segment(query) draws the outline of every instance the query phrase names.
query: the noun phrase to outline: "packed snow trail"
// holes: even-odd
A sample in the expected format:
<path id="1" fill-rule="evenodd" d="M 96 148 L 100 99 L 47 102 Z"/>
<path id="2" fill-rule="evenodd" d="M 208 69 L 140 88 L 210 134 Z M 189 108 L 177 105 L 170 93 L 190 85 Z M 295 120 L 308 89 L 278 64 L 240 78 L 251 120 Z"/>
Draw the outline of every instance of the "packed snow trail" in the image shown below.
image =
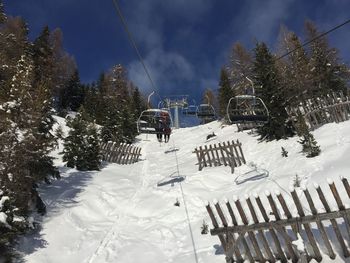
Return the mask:
<path id="1" fill-rule="evenodd" d="M 145 263 L 168 262 L 195 263 L 195 255 L 181 191 L 182 186 L 186 202 L 199 263 L 221 263 L 226 261 L 217 236 L 200 235 L 203 218 L 210 225 L 204 201 L 216 199 L 222 201 L 225 197 L 231 200 L 234 195 L 241 197 L 256 193 L 262 196 L 267 188 L 270 192 L 288 190 L 296 173 L 300 176 L 302 185 L 312 186 L 314 181 L 326 189 L 326 178 L 331 176 L 335 180 L 341 175 L 349 178 L 350 170 L 348 159 L 350 152 L 350 122 L 327 125 L 313 132 L 322 149 L 321 155 L 310 160 L 300 153 L 301 147 L 296 138 L 265 143 L 259 143 L 255 137 L 245 132 L 237 133 L 233 126 L 222 127 L 218 121 L 206 125 L 176 130 L 167 144 L 156 142 L 156 136 L 139 135 L 136 145 L 142 147 L 142 157 L 139 162 L 131 165 L 104 164 L 101 171 L 81 172 L 65 167 L 57 153 L 56 165 L 60 167 L 62 179 L 40 187 L 40 192 L 47 205 L 48 214 L 42 218 L 41 227 L 21 240 L 18 248 L 23 254 L 25 262 L 42 263 L 80 262 L 91 263 L 133 263 L 141 260 Z M 199 172 L 196 157 L 192 152 L 196 146 L 239 139 L 242 143 L 245 156 L 248 162 L 254 162 L 257 166 L 269 171 L 269 176 L 255 181 L 248 180 L 240 185 L 234 184 L 234 179 L 250 170 L 247 165 L 235 169 L 235 173 L 231 175 L 229 167 L 208 167 Z M 336 207 L 331 194 L 327 189 L 326 194 L 331 206 Z M 281 157 L 281 145 L 289 152 L 288 158 Z M 205 137 L 213 132 L 218 136 L 207 142 Z M 345 262 L 340 255 L 334 262 Z M 175 200 L 180 200 L 180 207 L 174 206 Z M 292 202 L 290 197 L 285 196 L 287 204 Z M 323 262 L 327 262 L 326 255 Z M 339 249 L 335 247 L 337 254 Z"/>

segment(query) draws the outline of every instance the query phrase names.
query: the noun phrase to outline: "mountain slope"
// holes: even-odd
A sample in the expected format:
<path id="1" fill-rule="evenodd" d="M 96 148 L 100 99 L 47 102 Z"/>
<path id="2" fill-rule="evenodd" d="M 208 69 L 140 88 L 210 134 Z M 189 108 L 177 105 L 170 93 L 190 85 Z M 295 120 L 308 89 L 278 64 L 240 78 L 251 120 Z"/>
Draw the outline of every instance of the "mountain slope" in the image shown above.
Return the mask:
<path id="1" fill-rule="evenodd" d="M 326 178 L 333 178 L 336 182 L 340 175 L 349 178 L 350 168 L 348 161 L 350 150 L 350 122 L 327 125 L 313 132 L 322 150 L 321 156 L 309 159 L 301 154 L 301 145 L 297 143 L 298 137 L 285 140 L 259 143 L 256 137 L 245 132 L 237 133 L 235 127 L 231 126 L 222 127 L 218 121 L 210 124 L 176 130 L 171 137 L 168 144 L 158 143 L 154 135 L 140 135 L 136 144 L 142 148 L 141 162 L 131 165 L 106 164 L 100 172 L 81 172 L 64 167 L 62 162 L 57 159 L 63 178 L 51 185 L 41 187 L 41 194 L 47 204 L 48 214 L 42 219 L 41 228 L 37 233 L 22 238 L 19 247 L 27 262 L 110 262 L 127 263 L 136 262 L 141 259 L 143 263 L 160 262 L 196 262 L 181 188 L 182 187 L 187 207 L 199 262 L 225 262 L 225 258 L 220 247 L 218 238 L 199 234 L 203 219 L 210 223 L 205 207 L 206 200 L 240 197 L 256 193 L 263 196 L 266 190 L 283 192 L 288 191 L 296 174 L 301 178 L 302 185 L 309 186 L 316 182 L 326 189 Z M 247 162 L 269 171 L 269 176 L 258 180 L 248 180 L 241 184 L 236 184 L 234 179 L 245 179 L 243 174 L 253 169 L 247 165 L 236 168 L 232 175 L 229 167 L 208 167 L 199 172 L 196 157 L 192 152 L 194 148 L 201 145 L 233 140 L 240 140 Z M 281 156 L 282 145 L 289 152 L 287 159 Z M 205 137 L 213 131 L 217 136 L 207 142 Z M 336 206 L 330 193 L 325 191 L 332 206 Z M 343 262 L 342 257 L 337 257 L 338 262 Z M 180 206 L 173 206 L 178 199 Z M 178 181 L 184 179 L 180 185 Z"/>

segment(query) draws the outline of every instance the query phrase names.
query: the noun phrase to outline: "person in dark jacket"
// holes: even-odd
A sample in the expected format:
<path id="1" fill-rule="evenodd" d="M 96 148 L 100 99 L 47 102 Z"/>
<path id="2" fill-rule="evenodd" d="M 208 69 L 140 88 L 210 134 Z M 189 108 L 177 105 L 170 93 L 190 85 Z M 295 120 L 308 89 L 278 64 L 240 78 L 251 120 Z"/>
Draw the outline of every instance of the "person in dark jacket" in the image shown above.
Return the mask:
<path id="1" fill-rule="evenodd" d="M 171 132 L 171 129 L 169 125 L 165 125 L 167 126 L 164 128 L 164 138 L 166 144 L 168 141 L 169 141 Z"/>
<path id="2" fill-rule="evenodd" d="M 155 129 L 157 138 L 160 143 L 162 140 L 162 136 L 164 132 L 164 127 L 162 119 L 159 119 L 157 125 L 157 127 Z"/>

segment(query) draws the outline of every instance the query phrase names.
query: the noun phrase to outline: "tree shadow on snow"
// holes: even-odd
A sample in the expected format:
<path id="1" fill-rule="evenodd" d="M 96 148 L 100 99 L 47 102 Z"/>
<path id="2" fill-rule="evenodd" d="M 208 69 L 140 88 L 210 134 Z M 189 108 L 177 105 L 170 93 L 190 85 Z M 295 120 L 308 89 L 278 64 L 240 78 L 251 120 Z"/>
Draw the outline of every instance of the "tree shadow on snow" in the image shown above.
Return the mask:
<path id="1" fill-rule="evenodd" d="M 18 239 L 16 250 L 19 254 L 24 256 L 32 253 L 42 248 L 47 247 L 48 243 L 43 236 L 42 227 L 43 221 L 55 216 L 60 211 L 73 206 L 79 201 L 75 200 L 79 193 L 83 192 L 85 188 L 89 183 L 97 171 L 79 171 L 64 167 L 60 167 L 60 171 L 63 175 L 60 179 L 55 181 L 48 185 L 44 185 L 38 188 L 40 195 L 46 206 L 47 213 L 43 216 L 35 215 L 35 222 L 34 224 L 35 228 L 31 231 Z M 19 258 L 16 262 L 24 262 L 24 259 Z M 65 173 L 69 174 L 64 175 Z"/>

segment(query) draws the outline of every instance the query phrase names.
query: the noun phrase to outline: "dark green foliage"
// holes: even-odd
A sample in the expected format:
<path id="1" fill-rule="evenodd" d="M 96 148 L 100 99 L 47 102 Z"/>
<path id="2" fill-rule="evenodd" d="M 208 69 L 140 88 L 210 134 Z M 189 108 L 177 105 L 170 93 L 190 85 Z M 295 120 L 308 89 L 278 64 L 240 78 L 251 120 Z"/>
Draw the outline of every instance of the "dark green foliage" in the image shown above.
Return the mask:
<path id="1" fill-rule="evenodd" d="M 84 85 L 81 84 L 79 74 L 77 70 L 76 70 L 69 80 L 65 87 L 61 90 L 60 99 L 61 103 L 60 107 L 65 110 L 78 111 L 78 110 L 83 103 L 85 98 L 85 90 Z"/>
<path id="2" fill-rule="evenodd" d="M 317 144 L 317 142 L 314 137 L 310 132 L 304 119 L 300 113 L 298 116 L 296 127 L 297 133 L 300 138 L 301 136 L 299 143 L 302 144 L 302 152 L 306 154 L 306 157 L 311 158 L 319 155 L 321 151 L 320 147 Z"/>
<path id="3" fill-rule="evenodd" d="M 67 124 L 70 129 L 68 136 L 64 139 L 64 143 L 63 160 L 67 162 L 66 166 L 74 168 L 75 167 L 79 170 L 99 170 L 100 164 L 99 142 L 98 137 L 97 129 L 94 123 L 91 123 L 83 107 L 81 108 L 75 117 L 68 120 Z"/>
<path id="4" fill-rule="evenodd" d="M 132 87 L 133 92 L 132 93 L 132 107 L 130 107 L 134 110 L 134 114 L 137 119 L 140 115 L 141 115 L 142 111 L 146 110 L 147 108 L 146 102 L 144 98 L 142 96 L 138 88 L 136 87 Z"/>
<path id="5" fill-rule="evenodd" d="M 219 88 L 219 113 L 220 117 L 225 117 L 226 115 L 226 111 L 227 105 L 233 93 L 231 89 L 229 77 L 227 70 L 224 68 L 221 69 Z"/>
<path id="6" fill-rule="evenodd" d="M 4 7 L 3 2 L 4 1 L 0 0 L 0 25 L 5 22 L 7 18 L 5 13 L 4 11 Z"/>
<path id="7" fill-rule="evenodd" d="M 204 234 L 208 234 L 209 230 L 209 226 L 203 219 L 203 223 L 201 227 L 201 234 L 204 235 Z"/>
<path id="8" fill-rule="evenodd" d="M 281 153 L 282 157 L 288 157 L 288 153 L 285 149 L 284 147 L 281 147 L 282 152 Z"/>
<path id="9" fill-rule="evenodd" d="M 339 62 L 338 51 L 334 48 L 330 48 L 326 37 L 321 37 L 311 43 L 308 50 L 310 58 L 310 70 L 312 81 L 313 95 L 323 95 L 336 91 L 347 92 L 347 84 L 350 79 L 350 76 L 348 68 L 346 65 Z M 321 34 L 313 23 L 308 20 L 305 25 L 308 40 L 313 39 Z"/>
<path id="10" fill-rule="evenodd" d="M 296 174 L 293 178 L 293 187 L 296 188 L 301 186 L 301 182 L 302 180 L 298 174 Z"/>
<path id="11" fill-rule="evenodd" d="M 264 43 L 257 43 L 255 50 L 255 58 L 253 70 L 255 85 L 262 88 L 256 90 L 257 95 L 264 101 L 269 111 L 269 122 L 257 130 L 262 139 L 272 140 L 285 138 L 294 134 L 292 125 L 288 121 L 288 115 L 285 108 L 281 86 L 280 76 L 276 67 L 274 58 Z"/>
<path id="12" fill-rule="evenodd" d="M 37 85 L 46 85 L 46 87 L 49 91 L 51 96 L 52 86 L 53 62 L 53 52 L 49 42 L 50 32 L 48 27 L 46 26 L 43 30 L 41 34 L 34 42 L 32 49 L 34 67 L 33 72 L 33 88 L 36 88 Z"/>

